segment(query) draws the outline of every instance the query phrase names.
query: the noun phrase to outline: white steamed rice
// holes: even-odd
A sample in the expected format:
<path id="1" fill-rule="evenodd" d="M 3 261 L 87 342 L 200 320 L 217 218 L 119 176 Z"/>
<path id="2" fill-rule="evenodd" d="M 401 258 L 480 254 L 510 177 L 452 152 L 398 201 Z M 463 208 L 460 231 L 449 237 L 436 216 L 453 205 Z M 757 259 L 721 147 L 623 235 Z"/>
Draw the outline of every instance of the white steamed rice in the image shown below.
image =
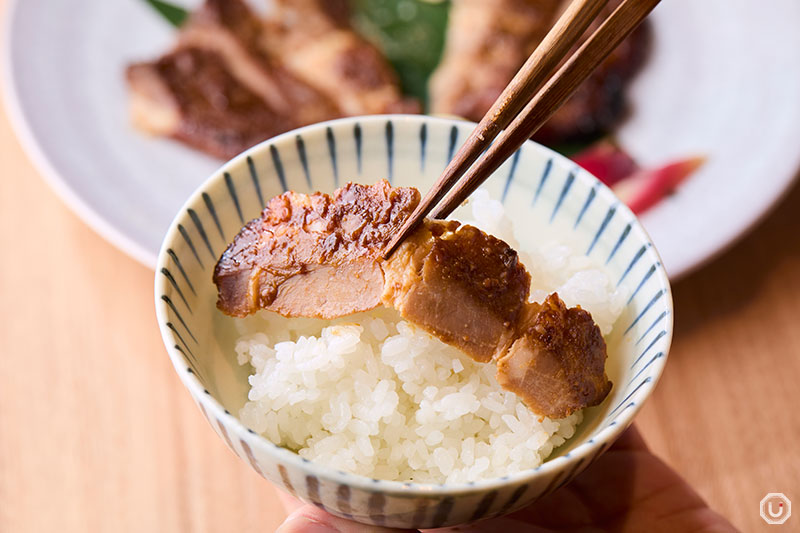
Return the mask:
<path id="1" fill-rule="evenodd" d="M 438 483 L 457 483 L 495 477 L 539 466 L 554 449 L 569 439 L 582 419 L 581 411 L 559 421 L 533 415 L 514 394 L 503 390 L 496 381 L 494 364 L 481 364 L 402 319 L 396 311 L 382 308 L 336 320 L 288 319 L 263 311 L 254 317 L 238 322 L 242 335 L 235 345 L 239 363 L 253 365 L 248 401 L 239 413 L 244 424 L 276 443 L 298 452 L 303 457 L 349 472 L 382 479 Z M 539 301 L 555 290 L 569 306 L 580 305 L 590 312 L 606 336 L 621 312 L 626 296 L 615 290 L 605 271 L 586 257 L 576 254 L 565 244 L 550 243 L 520 256 L 532 276 L 531 299 Z M 468 222 L 503 239 L 520 251 L 501 204 L 479 190 L 470 201 L 473 219 Z"/>

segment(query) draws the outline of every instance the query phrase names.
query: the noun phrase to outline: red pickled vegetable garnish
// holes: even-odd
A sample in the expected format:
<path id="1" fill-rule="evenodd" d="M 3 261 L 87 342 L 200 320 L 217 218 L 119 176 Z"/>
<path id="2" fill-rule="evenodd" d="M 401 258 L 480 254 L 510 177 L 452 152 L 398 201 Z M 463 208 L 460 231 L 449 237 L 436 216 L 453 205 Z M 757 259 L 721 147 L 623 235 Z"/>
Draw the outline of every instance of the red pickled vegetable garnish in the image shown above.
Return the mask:
<path id="1" fill-rule="evenodd" d="M 657 168 L 640 170 L 615 185 L 613 189 L 617 196 L 628 205 L 633 212 L 637 214 L 642 213 L 656 204 L 666 196 L 670 194 L 688 177 L 705 162 L 705 157 L 694 157 L 683 160 L 676 161 Z"/>
<path id="2" fill-rule="evenodd" d="M 672 192 L 706 160 L 702 156 L 680 160 L 655 168 L 643 169 L 620 147 L 612 139 L 603 139 L 571 157 L 574 162 L 592 174 L 605 184 L 613 189 L 617 196 L 629 206 L 634 213 L 639 214 L 652 207 Z"/>
<path id="3" fill-rule="evenodd" d="M 608 139 L 603 139 L 572 157 L 573 161 L 592 174 L 602 182 L 610 187 L 639 170 L 639 167 L 633 159 L 616 144 Z"/>

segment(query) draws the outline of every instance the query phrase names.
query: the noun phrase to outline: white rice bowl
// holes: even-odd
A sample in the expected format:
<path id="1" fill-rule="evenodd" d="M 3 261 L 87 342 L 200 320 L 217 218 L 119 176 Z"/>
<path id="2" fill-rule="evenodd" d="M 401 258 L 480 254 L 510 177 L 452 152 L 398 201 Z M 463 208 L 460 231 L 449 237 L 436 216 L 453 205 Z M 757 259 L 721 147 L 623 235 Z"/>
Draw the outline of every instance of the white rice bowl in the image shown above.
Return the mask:
<path id="1" fill-rule="evenodd" d="M 534 415 L 515 394 L 505 391 L 496 383 L 494 364 L 481 364 L 404 320 L 392 309 L 381 308 L 335 320 L 289 319 L 264 311 L 236 322 L 241 334 L 235 346 L 239 364 L 250 364 L 255 372 L 249 377 L 248 401 L 238 414 L 243 423 L 276 444 L 296 451 L 301 457 L 345 471 L 379 479 L 428 483 L 458 483 L 494 478 L 539 466 L 554 450 L 572 436 L 583 417 L 581 411 L 559 421 Z M 616 290 L 603 268 L 563 243 L 545 243 L 535 250 L 520 250 L 502 205 L 480 190 L 470 199 L 473 220 L 465 221 L 503 239 L 520 252 L 521 259 L 532 276 L 531 300 L 539 301 L 555 290 L 568 306 L 579 305 L 590 312 L 606 338 L 621 313 L 627 296 Z"/>

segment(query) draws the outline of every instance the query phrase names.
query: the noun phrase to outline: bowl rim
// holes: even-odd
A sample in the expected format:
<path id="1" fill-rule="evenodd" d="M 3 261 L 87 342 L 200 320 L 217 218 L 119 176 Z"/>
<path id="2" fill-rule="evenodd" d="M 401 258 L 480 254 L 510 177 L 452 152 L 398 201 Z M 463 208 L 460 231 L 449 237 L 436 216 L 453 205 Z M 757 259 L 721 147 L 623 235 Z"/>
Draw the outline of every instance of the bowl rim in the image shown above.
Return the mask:
<path id="1" fill-rule="evenodd" d="M 188 208 L 197 202 L 210 184 L 222 178 L 226 172 L 245 163 L 247 158 L 269 150 L 270 146 L 293 138 L 298 134 L 371 122 L 400 121 L 408 123 L 436 123 L 448 125 L 476 125 L 471 121 L 437 116 L 392 114 L 349 117 L 317 123 L 286 132 L 259 143 L 226 162 L 201 183 L 178 210 L 166 233 L 159 251 L 155 275 L 154 291 L 156 315 L 164 346 L 181 381 L 208 417 L 212 416 L 229 430 L 235 431 L 236 437 L 258 451 L 307 475 L 371 492 L 379 492 L 397 497 L 433 497 L 468 494 L 528 483 L 535 478 L 547 474 L 559 477 L 559 473 L 571 467 L 576 470 L 605 451 L 629 426 L 661 378 L 670 351 L 674 327 L 674 310 L 671 287 L 660 257 L 650 237 L 638 219 L 623 202 L 619 201 L 610 189 L 587 171 L 576 172 L 576 179 L 586 180 L 597 189 L 597 196 L 603 196 L 608 205 L 616 205 L 617 211 L 648 246 L 648 252 L 657 258 L 655 277 L 664 293 L 666 319 L 663 356 L 650 365 L 652 375 L 633 390 L 606 417 L 616 414 L 615 419 L 593 437 L 574 444 L 574 448 L 565 454 L 544 461 L 541 465 L 502 476 L 461 483 L 422 483 L 377 479 L 358 474 L 347 472 L 300 457 L 297 453 L 275 444 L 246 426 L 207 391 L 186 363 L 184 355 L 174 347 L 174 335 L 167 327 L 167 304 L 160 298 L 166 287 L 166 282 L 160 271 L 167 266 L 168 256 L 166 252 L 178 234 L 177 224 L 182 221 Z M 543 145 L 529 140 L 525 145 L 543 151 L 562 164 L 575 165 L 568 158 Z"/>

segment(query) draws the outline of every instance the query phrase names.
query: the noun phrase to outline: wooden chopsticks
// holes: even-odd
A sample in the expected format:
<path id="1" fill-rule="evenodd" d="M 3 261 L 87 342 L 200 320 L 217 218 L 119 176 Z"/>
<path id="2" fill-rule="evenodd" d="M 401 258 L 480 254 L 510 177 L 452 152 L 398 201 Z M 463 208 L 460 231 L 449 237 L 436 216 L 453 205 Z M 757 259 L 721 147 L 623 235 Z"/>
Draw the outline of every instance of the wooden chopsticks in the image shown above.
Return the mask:
<path id="1" fill-rule="evenodd" d="M 610 16 L 556 72 L 551 74 L 580 38 L 608 0 L 574 0 L 547 35 L 461 147 L 443 173 L 386 248 L 384 255 L 388 258 L 404 239 L 417 228 L 428 214 L 435 218 L 445 218 L 456 208 L 508 158 L 546 122 L 600 64 L 645 18 L 661 0 L 624 0 Z"/>

